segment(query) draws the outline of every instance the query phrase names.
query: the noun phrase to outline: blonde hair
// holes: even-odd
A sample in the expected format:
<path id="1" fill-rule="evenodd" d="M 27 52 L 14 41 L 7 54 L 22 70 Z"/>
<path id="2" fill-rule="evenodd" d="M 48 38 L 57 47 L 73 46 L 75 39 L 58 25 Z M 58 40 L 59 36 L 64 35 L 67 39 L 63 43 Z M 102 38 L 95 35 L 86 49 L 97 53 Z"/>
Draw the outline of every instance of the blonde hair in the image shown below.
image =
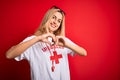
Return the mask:
<path id="1" fill-rule="evenodd" d="M 37 36 L 38 36 L 42 34 L 47 33 L 46 26 L 45 25 L 50 18 L 53 14 L 55 12 L 60 12 L 62 15 L 62 21 L 59 28 L 57 28 L 59 29 L 55 31 L 54 34 L 57 35 L 61 36 L 65 36 L 65 15 L 64 11 L 59 8 L 55 6 L 54 6 L 48 10 L 42 20 L 42 21 L 40 25 L 34 34 Z"/>

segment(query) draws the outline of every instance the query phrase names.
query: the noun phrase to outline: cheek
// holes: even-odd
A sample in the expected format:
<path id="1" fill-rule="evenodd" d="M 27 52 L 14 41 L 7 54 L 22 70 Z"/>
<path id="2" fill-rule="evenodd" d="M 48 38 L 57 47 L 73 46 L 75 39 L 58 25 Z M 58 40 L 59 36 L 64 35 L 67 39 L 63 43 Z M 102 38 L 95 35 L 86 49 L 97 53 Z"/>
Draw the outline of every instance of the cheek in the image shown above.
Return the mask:
<path id="1" fill-rule="evenodd" d="M 52 21 L 53 23 L 53 19 L 49 19 L 50 24 Z"/>
<path id="2" fill-rule="evenodd" d="M 60 27 L 60 23 L 58 23 L 58 27 Z"/>
<path id="3" fill-rule="evenodd" d="M 52 21 L 52 19 L 50 19 L 49 22 L 50 24 Z"/>

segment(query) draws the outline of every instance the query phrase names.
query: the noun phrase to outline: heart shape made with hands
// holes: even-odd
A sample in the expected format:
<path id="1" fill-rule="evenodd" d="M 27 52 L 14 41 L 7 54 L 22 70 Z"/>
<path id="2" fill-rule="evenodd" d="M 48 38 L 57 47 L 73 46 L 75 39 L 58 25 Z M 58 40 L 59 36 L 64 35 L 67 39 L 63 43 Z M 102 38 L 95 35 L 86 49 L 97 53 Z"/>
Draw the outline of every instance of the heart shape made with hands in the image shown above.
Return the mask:
<path id="1" fill-rule="evenodd" d="M 51 37 L 48 37 L 48 40 L 51 44 L 52 45 L 56 44 L 55 43 Z"/>
<path id="2" fill-rule="evenodd" d="M 65 42 L 63 38 L 61 37 L 56 37 L 57 40 L 55 41 L 57 42 L 53 41 L 52 37 L 48 37 L 48 41 L 52 44 L 51 45 L 57 44 L 56 45 L 60 46 L 64 46 L 65 44 Z"/>

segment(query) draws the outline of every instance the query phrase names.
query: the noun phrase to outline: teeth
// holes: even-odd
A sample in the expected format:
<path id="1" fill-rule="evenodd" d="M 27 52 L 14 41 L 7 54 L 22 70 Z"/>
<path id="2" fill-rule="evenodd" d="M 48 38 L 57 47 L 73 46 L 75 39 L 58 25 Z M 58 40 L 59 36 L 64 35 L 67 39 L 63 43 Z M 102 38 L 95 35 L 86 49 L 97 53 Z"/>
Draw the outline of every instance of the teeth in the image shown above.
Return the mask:
<path id="1" fill-rule="evenodd" d="M 54 28 L 56 27 L 52 25 L 53 29 Z"/>
<path id="2" fill-rule="evenodd" d="M 56 26 L 55 27 L 52 23 L 51 26 L 51 27 L 55 28 Z"/>

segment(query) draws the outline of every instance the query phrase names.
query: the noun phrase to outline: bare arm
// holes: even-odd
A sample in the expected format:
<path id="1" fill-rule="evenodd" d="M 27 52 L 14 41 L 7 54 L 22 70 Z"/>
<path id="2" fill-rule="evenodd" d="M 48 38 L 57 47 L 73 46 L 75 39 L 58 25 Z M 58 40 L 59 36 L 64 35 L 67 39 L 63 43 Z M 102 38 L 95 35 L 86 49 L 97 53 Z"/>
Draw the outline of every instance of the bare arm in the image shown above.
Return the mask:
<path id="1" fill-rule="evenodd" d="M 25 42 L 24 42 L 12 47 L 7 51 L 6 56 L 8 59 L 15 58 L 17 56 L 18 56 L 31 46 L 39 40 L 36 38 L 34 38 L 30 40 Z"/>
<path id="2" fill-rule="evenodd" d="M 67 47 L 72 50 L 76 53 L 77 53 L 82 56 L 87 56 L 87 53 L 85 49 L 81 47 L 74 43 L 75 44 L 69 43 L 69 42 L 65 40 L 65 37 L 59 36 L 57 36 L 58 40 L 57 38 L 57 43 L 55 44 L 59 44 L 58 45 Z"/>
<path id="3" fill-rule="evenodd" d="M 25 42 L 23 42 L 17 45 L 10 48 L 6 53 L 6 58 L 11 59 L 12 58 L 16 58 L 14 57 L 18 56 L 24 52 L 24 51 L 37 42 L 40 41 L 48 43 L 50 42 L 46 39 L 49 37 L 49 36 L 53 38 L 55 41 L 55 39 L 54 35 L 50 34 L 45 34 L 43 35 L 34 37 L 34 38 Z"/>
<path id="4" fill-rule="evenodd" d="M 77 45 L 69 44 L 71 43 L 66 43 L 66 45 L 65 46 L 69 48 L 75 52 L 82 56 L 87 56 L 87 53 L 85 49 Z"/>

